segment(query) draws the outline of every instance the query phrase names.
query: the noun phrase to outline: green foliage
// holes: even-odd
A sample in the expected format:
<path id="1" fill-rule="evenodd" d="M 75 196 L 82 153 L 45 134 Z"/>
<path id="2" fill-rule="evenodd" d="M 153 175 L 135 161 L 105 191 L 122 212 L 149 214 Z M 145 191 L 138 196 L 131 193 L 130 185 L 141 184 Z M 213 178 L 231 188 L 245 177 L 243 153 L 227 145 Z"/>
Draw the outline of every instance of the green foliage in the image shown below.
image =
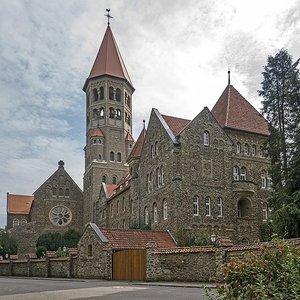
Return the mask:
<path id="1" fill-rule="evenodd" d="M 4 230 L 0 230 L 0 255 L 4 257 L 5 257 L 6 254 L 10 255 L 13 254 L 13 255 L 17 254 L 17 244 L 14 238 L 10 236 L 10 234 Z"/>
<path id="2" fill-rule="evenodd" d="M 56 252 L 55 253 L 57 257 L 63 257 L 67 256 L 67 252 L 65 251 L 60 247 L 56 250 Z"/>
<path id="3" fill-rule="evenodd" d="M 270 245 L 261 247 L 258 253 L 254 253 L 246 257 L 244 261 L 234 260 L 230 261 L 222 270 L 224 277 L 224 284 L 218 285 L 217 289 L 218 295 L 215 299 L 231 300 L 264 299 L 299 299 L 300 291 L 300 248 L 284 240 L 274 239 Z"/>
<path id="4" fill-rule="evenodd" d="M 260 229 L 261 241 L 264 242 L 270 241 L 272 238 L 274 230 L 273 226 L 273 222 L 269 222 L 271 221 L 263 223 L 263 224 Z"/>
<path id="5" fill-rule="evenodd" d="M 62 236 L 64 242 L 64 246 L 66 246 L 68 248 L 76 248 L 79 241 L 81 237 L 81 234 L 75 230 L 73 229 L 69 229 L 69 230 L 65 232 Z"/>
<path id="6" fill-rule="evenodd" d="M 197 246 L 203 246 L 212 245 L 212 243 L 209 235 L 204 235 L 206 234 L 199 235 L 192 233 L 192 234 L 187 232 L 184 230 L 178 230 L 177 232 L 178 242 L 178 246 L 182 247 Z"/>
<path id="7" fill-rule="evenodd" d="M 147 230 L 151 230 L 151 224 L 145 224 L 142 222 L 134 221 L 136 222 L 131 223 L 129 227 L 129 229 L 134 229 Z"/>
<path id="8" fill-rule="evenodd" d="M 62 234 L 57 232 L 52 232 L 41 235 L 38 239 L 37 243 L 37 247 L 39 246 L 43 246 L 49 251 L 55 251 L 59 249 L 59 247 L 63 247 L 65 246 L 69 248 L 72 247 L 77 247 L 78 242 L 81 236 L 81 234 L 76 231 L 72 229 L 69 229 L 69 230 Z"/>
<path id="9" fill-rule="evenodd" d="M 38 246 L 36 250 L 36 254 L 37 258 L 44 258 L 46 255 L 47 249 L 43 246 Z"/>

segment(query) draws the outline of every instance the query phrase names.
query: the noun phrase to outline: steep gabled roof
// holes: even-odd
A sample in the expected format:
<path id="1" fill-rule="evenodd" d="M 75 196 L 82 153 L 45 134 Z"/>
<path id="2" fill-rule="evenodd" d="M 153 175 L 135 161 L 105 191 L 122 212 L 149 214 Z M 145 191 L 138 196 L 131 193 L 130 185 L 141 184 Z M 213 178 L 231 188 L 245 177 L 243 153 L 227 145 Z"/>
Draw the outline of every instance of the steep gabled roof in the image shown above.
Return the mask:
<path id="1" fill-rule="evenodd" d="M 103 137 L 104 135 L 102 131 L 99 127 L 92 129 L 91 132 L 91 137 Z"/>
<path id="2" fill-rule="evenodd" d="M 8 192 L 7 197 L 7 213 L 9 214 L 13 214 L 28 215 L 30 212 L 31 206 L 35 196 L 25 195 L 10 194 Z"/>
<path id="3" fill-rule="evenodd" d="M 141 156 L 141 152 L 144 144 L 146 134 L 146 130 L 145 127 L 144 127 L 139 136 L 136 142 L 134 147 L 129 155 L 129 156 L 127 160 L 128 161 L 134 158 L 139 158 Z"/>
<path id="4" fill-rule="evenodd" d="M 132 86 L 131 80 L 126 68 L 120 52 L 115 39 L 111 30 L 110 26 L 108 26 L 105 33 L 101 44 L 95 60 L 89 75 L 83 89 L 85 90 L 87 83 L 89 79 L 98 77 L 104 75 L 108 75 L 124 79 Z"/>
<path id="5" fill-rule="evenodd" d="M 269 135 L 268 124 L 261 114 L 236 90 L 233 86 L 229 84 L 225 89 L 213 108 L 212 111 L 213 114 L 222 128 L 229 128 L 266 135 Z"/>
<path id="6" fill-rule="evenodd" d="M 170 234 L 166 231 L 139 230 L 121 229 L 114 229 L 100 228 L 101 231 L 108 241 L 113 249 L 144 249 L 150 244 L 155 244 L 157 248 L 175 248 L 176 244 Z"/>
<path id="7" fill-rule="evenodd" d="M 182 130 L 190 121 L 190 120 L 175 117 L 171 116 L 163 115 L 162 116 L 175 136 L 177 136 Z"/>
<path id="8" fill-rule="evenodd" d="M 130 142 L 134 142 L 134 138 L 132 136 L 129 131 L 128 131 L 126 135 L 125 140 Z"/>
<path id="9" fill-rule="evenodd" d="M 115 184 L 110 184 L 102 183 L 106 196 L 107 200 L 108 199 L 113 196 L 114 192 L 117 187 L 117 185 Z"/>

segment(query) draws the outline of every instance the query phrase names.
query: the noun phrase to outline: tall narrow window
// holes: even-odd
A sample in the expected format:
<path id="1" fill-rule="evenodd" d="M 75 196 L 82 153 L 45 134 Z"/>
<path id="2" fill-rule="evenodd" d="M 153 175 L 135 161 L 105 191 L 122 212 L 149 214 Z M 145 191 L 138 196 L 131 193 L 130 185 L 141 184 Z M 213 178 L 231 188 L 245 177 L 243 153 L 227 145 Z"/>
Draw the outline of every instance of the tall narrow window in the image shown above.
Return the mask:
<path id="1" fill-rule="evenodd" d="M 153 189 L 153 174 L 154 173 L 150 172 L 150 180 L 149 178 L 150 182 L 150 191 L 154 190 Z"/>
<path id="2" fill-rule="evenodd" d="M 166 220 L 168 219 L 168 212 L 167 201 L 164 199 L 162 203 L 163 205 L 163 219 Z"/>
<path id="3" fill-rule="evenodd" d="M 118 177 L 114 176 L 112 178 L 112 184 L 116 184 L 117 182 L 117 178 Z"/>
<path id="4" fill-rule="evenodd" d="M 245 155 L 249 155 L 249 145 L 246 143 L 244 146 L 244 153 Z"/>
<path id="5" fill-rule="evenodd" d="M 104 98 L 104 87 L 100 87 L 99 92 L 100 90 L 100 100 L 103 100 Z"/>
<path id="6" fill-rule="evenodd" d="M 261 187 L 262 189 L 266 189 L 267 187 L 267 174 L 265 170 L 263 170 L 261 174 Z"/>
<path id="7" fill-rule="evenodd" d="M 204 136 L 203 134 L 204 140 L 204 145 L 207 146 L 209 145 L 210 141 L 210 136 L 208 131 L 204 131 Z"/>
<path id="8" fill-rule="evenodd" d="M 131 105 L 131 98 L 128 94 L 127 100 L 127 104 L 129 108 Z"/>
<path id="9" fill-rule="evenodd" d="M 155 202 L 153 205 L 153 219 L 154 223 L 157 223 L 158 221 L 157 209 L 157 205 Z"/>
<path id="10" fill-rule="evenodd" d="M 238 142 L 237 141 L 236 148 L 236 152 L 238 155 L 241 151 L 241 144 Z"/>
<path id="11" fill-rule="evenodd" d="M 252 156 L 256 156 L 256 151 L 257 153 L 256 148 L 257 150 L 256 146 L 257 145 L 252 145 Z"/>
<path id="12" fill-rule="evenodd" d="M 19 226 L 19 220 L 17 219 L 13 219 L 13 227 L 18 226 Z"/>
<path id="13" fill-rule="evenodd" d="M 52 196 L 56 197 L 57 195 L 57 190 L 54 186 L 52 189 Z"/>
<path id="14" fill-rule="evenodd" d="M 164 170 L 163 166 L 160 167 L 161 179 L 161 184 L 163 187 L 164 183 Z"/>
<path id="15" fill-rule="evenodd" d="M 240 180 L 242 181 L 246 181 L 247 179 L 247 172 L 245 167 L 242 167 L 240 170 Z"/>
<path id="16" fill-rule="evenodd" d="M 70 195 L 70 193 L 69 188 L 66 188 L 65 193 L 65 197 L 69 197 Z"/>
<path id="17" fill-rule="evenodd" d="M 117 154 L 117 162 L 121 162 L 121 154 L 119 151 Z"/>
<path id="18" fill-rule="evenodd" d="M 89 244 L 88 247 L 88 256 L 91 257 L 93 256 L 92 245 L 93 244 Z"/>
<path id="19" fill-rule="evenodd" d="M 220 196 L 217 200 L 217 215 L 218 217 L 222 217 L 223 215 L 223 206 L 222 199 Z"/>
<path id="20" fill-rule="evenodd" d="M 234 166 L 233 169 L 233 179 L 234 181 L 238 181 L 239 179 L 239 167 L 238 166 Z"/>
<path id="21" fill-rule="evenodd" d="M 158 167 L 156 170 L 156 177 L 157 183 L 157 187 L 160 187 L 161 185 L 161 177 L 160 170 Z"/>
<path id="22" fill-rule="evenodd" d="M 93 119 L 98 119 L 98 113 L 97 109 L 93 109 Z"/>
<path id="23" fill-rule="evenodd" d="M 267 189 L 271 189 L 272 187 L 272 179 L 270 175 L 270 174 L 267 173 Z"/>
<path id="24" fill-rule="evenodd" d="M 116 101 L 121 101 L 121 91 L 118 87 L 116 90 Z"/>
<path id="25" fill-rule="evenodd" d="M 110 152 L 110 161 L 114 161 L 115 160 L 114 156 L 114 152 Z"/>
<path id="26" fill-rule="evenodd" d="M 114 118 L 115 115 L 114 108 L 110 107 L 109 110 L 109 118 Z"/>
<path id="27" fill-rule="evenodd" d="M 194 196 L 193 199 L 193 215 L 195 216 L 199 216 L 199 198 L 198 196 Z"/>
<path id="28" fill-rule="evenodd" d="M 59 190 L 59 197 L 62 197 L 64 193 L 63 194 L 63 189 L 61 187 Z"/>
<path id="29" fill-rule="evenodd" d="M 158 154 L 158 142 L 155 142 L 154 149 L 154 155 L 157 156 Z"/>
<path id="30" fill-rule="evenodd" d="M 98 92 L 96 88 L 94 88 L 93 91 L 94 101 L 98 101 Z"/>
<path id="31" fill-rule="evenodd" d="M 205 215 L 207 216 L 211 216 L 211 201 L 210 197 L 206 197 L 205 200 Z"/>
<path id="32" fill-rule="evenodd" d="M 101 119 L 104 118 L 104 109 L 102 106 L 100 109 L 100 117 Z"/>
<path id="33" fill-rule="evenodd" d="M 263 221 L 267 221 L 268 217 L 268 208 L 266 203 L 263 203 L 263 210 L 262 208 L 263 216 Z"/>
<path id="34" fill-rule="evenodd" d="M 148 225 L 149 223 L 149 212 L 147 207 L 145 207 L 144 214 L 144 221 L 145 225 Z"/>
<path id="35" fill-rule="evenodd" d="M 148 194 L 150 191 L 150 176 L 151 175 L 147 174 L 147 188 Z"/>
<path id="36" fill-rule="evenodd" d="M 118 109 L 116 111 L 116 117 L 119 121 L 121 118 L 121 111 L 122 110 Z"/>
<path id="37" fill-rule="evenodd" d="M 102 182 L 105 183 L 107 182 L 107 178 L 104 174 L 102 177 Z"/>
<path id="38" fill-rule="evenodd" d="M 113 87 L 109 87 L 109 98 L 110 100 L 114 100 L 114 91 Z"/>

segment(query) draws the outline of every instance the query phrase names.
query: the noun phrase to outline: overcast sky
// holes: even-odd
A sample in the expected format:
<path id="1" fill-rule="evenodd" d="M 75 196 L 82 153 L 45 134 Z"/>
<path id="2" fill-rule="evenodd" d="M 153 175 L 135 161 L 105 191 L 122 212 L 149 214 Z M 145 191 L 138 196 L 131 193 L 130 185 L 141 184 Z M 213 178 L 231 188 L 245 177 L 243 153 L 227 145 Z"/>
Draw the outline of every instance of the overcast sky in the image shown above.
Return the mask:
<path id="1" fill-rule="evenodd" d="M 270 0 L 258 1 L 222 0 L 218 1 L 200 0 L 125 0 L 121 1 L 75 0 L 32 1 L 28 0 L 0 0 L 0 187 L 0 228 L 6 225 L 6 193 L 31 194 L 57 169 L 57 162 L 61 159 L 65 161 L 65 168 L 81 188 L 84 168 L 85 117 L 85 97 L 82 88 L 91 68 L 106 28 L 105 8 L 111 8 L 111 27 L 136 90 L 133 96 L 133 125 L 135 139 L 141 129 L 143 118 L 147 121 L 152 107 L 156 108 L 163 114 L 192 119 L 207 105 L 210 110 L 227 85 L 227 69 L 231 69 L 231 82 L 256 108 L 260 109 L 260 100 L 257 94 L 262 78 L 261 73 L 269 55 L 274 55 L 280 48 L 286 48 L 295 59 L 300 57 L 300 2 L 296 0 Z"/>

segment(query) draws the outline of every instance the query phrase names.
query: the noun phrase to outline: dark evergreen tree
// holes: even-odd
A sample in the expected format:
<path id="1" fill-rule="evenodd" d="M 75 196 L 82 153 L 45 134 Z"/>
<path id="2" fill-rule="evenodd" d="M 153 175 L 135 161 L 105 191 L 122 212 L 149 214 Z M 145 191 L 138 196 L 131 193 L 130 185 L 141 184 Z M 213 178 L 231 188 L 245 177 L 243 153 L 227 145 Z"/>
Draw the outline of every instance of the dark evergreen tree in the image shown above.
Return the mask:
<path id="1" fill-rule="evenodd" d="M 7 253 L 9 255 L 13 254 L 17 254 L 17 245 L 16 240 L 12 237 L 11 237 L 9 233 L 4 230 L 1 229 L 0 232 L 0 255 L 3 257 L 5 257 Z"/>
<path id="2" fill-rule="evenodd" d="M 300 99 L 300 83 L 299 70 L 297 67 L 299 63 L 299 58 L 294 64 L 287 50 L 281 49 L 274 57 L 269 55 L 263 74 L 262 89 L 258 91 L 263 98 L 262 102 L 263 106 L 262 111 L 266 117 L 271 127 L 271 134 L 268 141 L 269 145 L 268 151 L 272 161 L 272 173 L 274 188 L 279 189 L 285 184 L 288 178 L 288 172 L 289 162 L 291 155 L 291 151 L 294 140 L 294 133 L 299 123 Z"/>

